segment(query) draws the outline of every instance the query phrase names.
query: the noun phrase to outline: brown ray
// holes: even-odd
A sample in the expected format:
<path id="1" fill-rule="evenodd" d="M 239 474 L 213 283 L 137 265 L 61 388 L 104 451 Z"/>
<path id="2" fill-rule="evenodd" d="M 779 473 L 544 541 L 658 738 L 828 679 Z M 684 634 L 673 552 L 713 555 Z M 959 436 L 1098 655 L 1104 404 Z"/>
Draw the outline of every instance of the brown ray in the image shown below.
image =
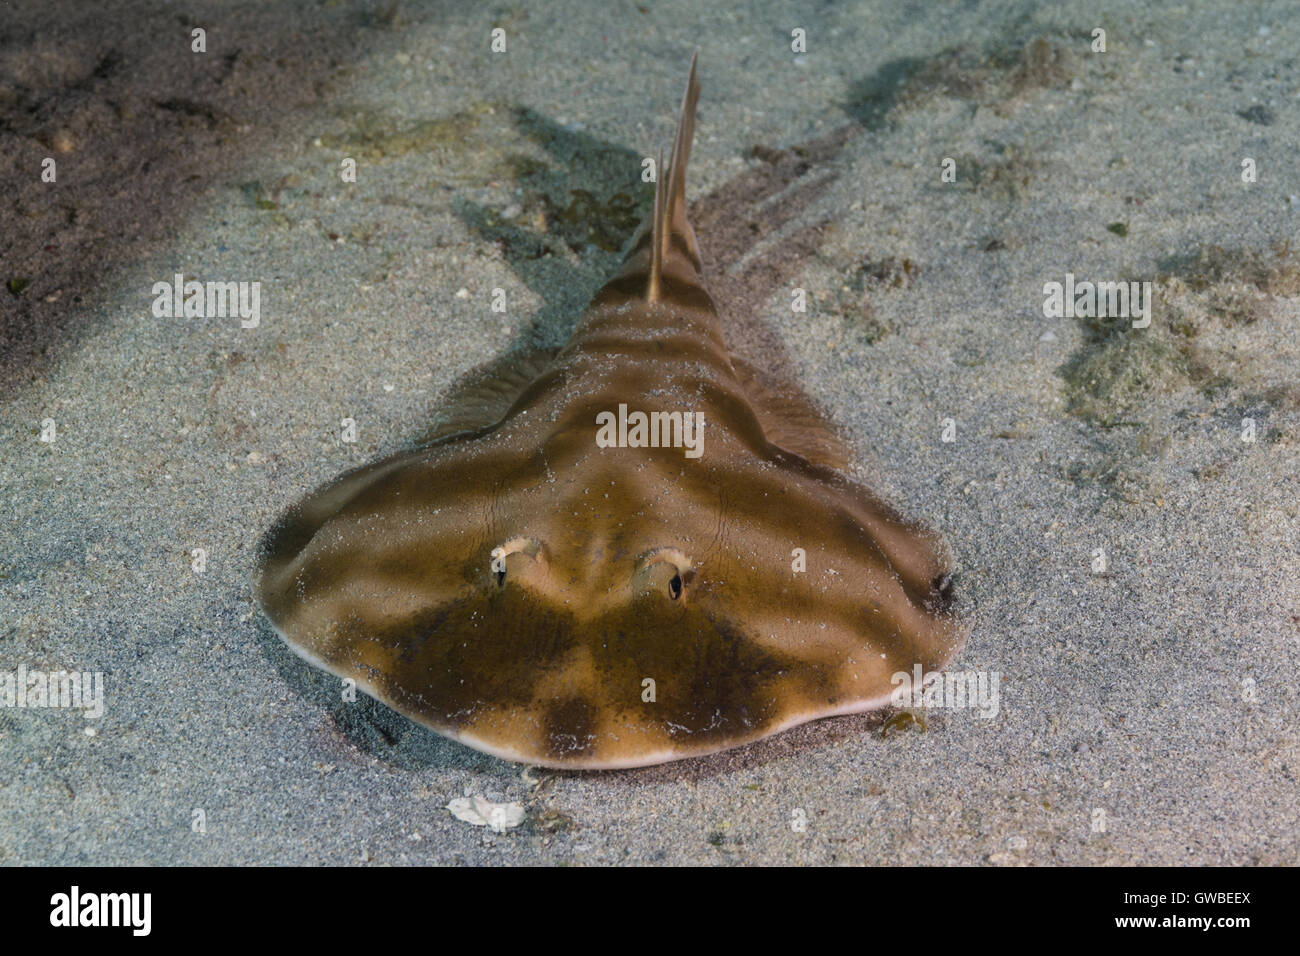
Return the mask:
<path id="1" fill-rule="evenodd" d="M 693 60 L 670 162 L 660 173 L 654 210 L 633 239 L 623 267 L 597 294 L 565 347 L 554 355 L 535 355 L 471 388 L 431 431 L 433 443 L 350 472 L 292 506 L 262 541 L 256 593 L 276 629 L 295 652 L 436 732 L 509 760 L 559 767 L 610 768 L 651 764 L 735 747 L 808 720 L 885 706 L 897 671 L 941 669 L 958 650 L 964 631 L 951 614 L 949 563 L 939 538 L 909 523 L 842 471 L 848 455 L 832 429 L 799 391 L 736 359 L 727 350 L 685 209 L 685 174 L 699 89 Z M 664 447 L 603 444 L 602 422 L 625 411 L 703 416 L 702 443 L 667 418 Z M 794 571 L 794 549 L 806 551 L 806 570 Z"/>

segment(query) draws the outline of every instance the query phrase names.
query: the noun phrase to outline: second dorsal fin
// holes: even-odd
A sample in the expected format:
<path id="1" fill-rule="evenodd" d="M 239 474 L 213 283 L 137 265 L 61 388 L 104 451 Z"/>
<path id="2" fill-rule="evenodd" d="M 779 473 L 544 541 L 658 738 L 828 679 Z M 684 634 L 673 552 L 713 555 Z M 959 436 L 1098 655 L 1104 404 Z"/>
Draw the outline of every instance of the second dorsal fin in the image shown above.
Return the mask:
<path id="1" fill-rule="evenodd" d="M 700 88 L 696 73 L 697 55 L 692 57 L 688 81 L 679 116 L 672 149 L 665 169 L 661 155 L 657 167 L 654 206 L 631 239 L 622 267 L 597 293 L 591 303 L 596 306 L 635 299 L 714 308 L 701 280 L 702 267 L 696 237 L 687 217 L 685 194 L 685 180 L 694 131 L 695 114 Z"/>
<path id="2" fill-rule="evenodd" d="M 674 255 L 686 254 L 697 272 L 700 264 L 697 242 L 686 215 L 685 180 L 694 133 L 695 112 L 700 90 L 696 67 L 698 57 L 697 53 L 692 56 L 687 84 L 679 116 L 666 175 L 661 165 L 657 172 L 655 203 L 652 221 L 651 257 L 646 296 L 652 302 L 662 295 L 664 271 Z M 680 236 L 684 249 L 675 249 L 673 239 Z"/>

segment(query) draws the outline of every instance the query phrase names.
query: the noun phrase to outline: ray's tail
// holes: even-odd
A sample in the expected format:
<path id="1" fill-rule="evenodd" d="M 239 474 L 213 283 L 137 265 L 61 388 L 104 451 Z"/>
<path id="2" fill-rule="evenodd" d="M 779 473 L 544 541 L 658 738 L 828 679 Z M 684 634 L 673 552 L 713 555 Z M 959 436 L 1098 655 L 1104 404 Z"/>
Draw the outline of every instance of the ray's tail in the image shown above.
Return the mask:
<path id="1" fill-rule="evenodd" d="M 660 162 L 656 168 L 656 190 L 653 210 L 634 236 L 622 268 L 597 294 L 596 304 L 613 299 L 640 298 L 653 302 L 670 300 L 680 304 L 694 303 L 702 295 L 701 305 L 713 306 L 701 282 L 702 266 L 696 237 L 687 217 L 685 190 L 686 173 L 694 134 L 695 112 L 700 90 L 697 74 L 697 53 L 692 57 L 688 79 L 667 168 Z"/>

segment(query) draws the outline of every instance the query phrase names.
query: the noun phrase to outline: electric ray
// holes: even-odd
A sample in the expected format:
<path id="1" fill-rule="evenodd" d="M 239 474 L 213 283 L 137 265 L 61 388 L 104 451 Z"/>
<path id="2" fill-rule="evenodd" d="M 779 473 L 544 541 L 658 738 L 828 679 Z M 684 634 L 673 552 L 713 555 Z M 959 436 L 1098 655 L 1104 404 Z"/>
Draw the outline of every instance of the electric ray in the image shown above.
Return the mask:
<path id="1" fill-rule="evenodd" d="M 344 678 L 418 723 L 479 750 L 518 762 L 567 768 L 613 768 L 645 765 L 733 748 L 812 719 L 886 706 L 896 673 L 940 669 L 956 653 L 964 631 L 952 615 L 949 566 L 941 540 L 901 517 L 845 473 L 848 457 L 834 430 L 799 390 L 767 376 L 729 353 L 704 279 L 696 238 L 686 215 L 685 178 L 699 89 L 693 58 L 670 159 L 658 177 L 653 210 L 633 238 L 622 269 L 597 293 L 563 350 L 526 357 L 477 386 L 431 442 L 347 473 L 291 507 L 262 541 L 255 592 L 279 634 L 303 659 Z"/>

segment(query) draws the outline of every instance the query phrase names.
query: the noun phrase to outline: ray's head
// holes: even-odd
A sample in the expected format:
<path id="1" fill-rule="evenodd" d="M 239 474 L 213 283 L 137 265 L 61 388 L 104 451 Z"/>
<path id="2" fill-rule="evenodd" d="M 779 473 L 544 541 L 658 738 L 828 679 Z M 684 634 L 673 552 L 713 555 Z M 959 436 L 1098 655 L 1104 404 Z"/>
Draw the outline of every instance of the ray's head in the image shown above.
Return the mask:
<path id="1" fill-rule="evenodd" d="M 628 468 L 625 449 L 586 449 L 581 460 L 562 462 L 537 454 L 512 464 L 489 440 L 411 453 L 347 474 L 292 508 L 263 540 L 257 594 L 280 635 L 303 658 L 346 678 L 419 723 L 489 753 L 529 763 L 574 767 L 635 766 L 732 747 L 807 719 L 882 705 L 890 692 L 890 675 L 919 663 L 933 670 L 953 654 L 960 635 L 946 613 L 946 563 L 932 543 L 885 511 L 862 506 L 861 490 L 816 467 L 750 469 L 740 482 L 675 455 L 653 455 Z"/>

